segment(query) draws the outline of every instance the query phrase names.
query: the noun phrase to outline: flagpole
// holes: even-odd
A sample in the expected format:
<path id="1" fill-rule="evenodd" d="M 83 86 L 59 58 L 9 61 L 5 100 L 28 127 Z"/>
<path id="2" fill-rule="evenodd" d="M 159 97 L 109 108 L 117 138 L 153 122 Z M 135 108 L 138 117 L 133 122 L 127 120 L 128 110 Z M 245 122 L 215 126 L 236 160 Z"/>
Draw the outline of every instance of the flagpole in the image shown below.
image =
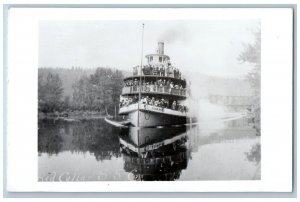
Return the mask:
<path id="1" fill-rule="evenodd" d="M 141 57 L 140 73 L 139 77 L 140 75 L 139 88 L 139 96 L 138 109 L 137 113 L 138 111 L 137 120 L 138 118 L 137 123 L 137 132 L 138 148 L 138 154 L 140 162 L 139 161 L 140 167 L 140 171 L 139 178 L 141 179 L 139 179 L 141 182 L 142 178 L 141 176 L 142 168 L 140 154 L 140 145 L 139 140 L 140 130 L 139 125 L 140 127 L 140 104 L 141 98 L 141 94 L 142 74 L 143 58 L 143 46 L 144 30 L 144 22 L 142 25 L 142 40 Z"/>
<path id="2" fill-rule="evenodd" d="M 139 112 L 140 108 L 141 96 L 142 78 L 142 74 L 143 58 L 143 46 L 144 30 L 144 22 L 142 25 L 142 41 L 141 56 L 140 74 L 139 77 L 140 75 L 139 88 L 139 97 L 138 108 L 138 112 L 137 119 L 138 119 L 137 123 L 137 127 L 139 127 L 140 123 L 139 124 L 140 120 L 140 116 L 139 118 L 140 110 Z"/>

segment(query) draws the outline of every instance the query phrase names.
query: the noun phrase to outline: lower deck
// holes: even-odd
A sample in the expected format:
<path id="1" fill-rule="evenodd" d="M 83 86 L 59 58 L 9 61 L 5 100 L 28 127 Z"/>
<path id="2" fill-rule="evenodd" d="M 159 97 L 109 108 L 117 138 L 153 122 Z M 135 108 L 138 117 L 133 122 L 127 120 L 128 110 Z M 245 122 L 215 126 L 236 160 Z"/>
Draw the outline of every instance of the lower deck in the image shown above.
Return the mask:
<path id="1" fill-rule="evenodd" d="M 174 110 L 166 108 L 160 107 L 144 104 L 140 104 L 139 109 L 139 110 L 147 113 L 148 112 L 158 113 L 162 114 L 176 116 L 185 117 L 187 116 L 187 112 L 183 111 Z M 133 112 L 138 110 L 138 103 L 134 103 L 136 104 L 127 105 L 129 106 L 124 106 L 120 108 L 119 113 L 121 115 L 126 115 Z"/>

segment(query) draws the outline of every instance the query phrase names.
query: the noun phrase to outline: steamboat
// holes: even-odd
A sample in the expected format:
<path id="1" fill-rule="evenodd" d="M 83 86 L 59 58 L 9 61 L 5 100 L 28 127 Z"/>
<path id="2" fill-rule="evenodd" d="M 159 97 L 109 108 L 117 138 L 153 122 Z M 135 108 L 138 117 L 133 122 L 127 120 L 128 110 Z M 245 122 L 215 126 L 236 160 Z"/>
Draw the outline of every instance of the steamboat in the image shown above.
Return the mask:
<path id="1" fill-rule="evenodd" d="M 164 53 L 164 42 L 158 42 L 158 47 L 156 53 L 145 55 L 147 64 L 143 65 L 143 60 L 141 60 L 141 65 L 133 67 L 132 75 L 124 78 L 124 86 L 120 98 L 119 115 L 126 116 L 128 117 L 128 124 L 137 127 L 154 127 L 161 126 L 180 125 L 189 123 L 193 120 L 189 115 L 188 97 L 190 96 L 188 83 L 179 69 L 171 64 L 169 56 Z"/>

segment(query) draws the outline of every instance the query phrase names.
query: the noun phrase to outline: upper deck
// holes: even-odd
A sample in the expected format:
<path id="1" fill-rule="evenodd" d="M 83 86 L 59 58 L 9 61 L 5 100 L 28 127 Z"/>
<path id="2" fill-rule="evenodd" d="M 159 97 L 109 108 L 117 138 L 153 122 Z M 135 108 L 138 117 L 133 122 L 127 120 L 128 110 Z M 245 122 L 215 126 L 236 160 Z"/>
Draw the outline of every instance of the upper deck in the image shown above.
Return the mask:
<path id="1" fill-rule="evenodd" d="M 179 77 L 181 78 L 177 78 L 169 76 L 150 75 L 146 75 L 142 74 L 142 76 L 138 75 L 135 75 L 127 77 L 124 78 L 124 82 L 128 82 L 126 81 L 130 80 L 134 81 L 136 78 L 139 82 L 140 77 L 142 77 L 142 80 L 151 81 L 156 81 L 160 79 L 163 80 L 169 80 L 175 83 L 179 83 L 184 87 L 186 87 L 186 82 L 185 78 Z"/>
<path id="2" fill-rule="evenodd" d="M 142 94 L 149 95 L 157 95 L 173 97 L 179 99 L 186 99 L 189 93 L 188 93 L 186 89 L 172 89 L 168 87 L 162 87 L 151 85 L 147 86 L 142 86 L 141 90 L 138 86 L 124 87 L 123 87 L 122 91 L 122 95 L 134 95 L 139 93 L 139 90 Z"/>
<path id="3" fill-rule="evenodd" d="M 180 70 L 176 67 L 171 64 L 169 56 L 164 54 L 164 42 L 158 42 L 158 46 L 157 53 L 151 54 L 146 55 L 147 60 L 147 64 L 133 67 L 133 72 L 132 76 L 127 76 L 124 80 L 125 85 L 122 90 L 122 95 L 125 96 L 139 94 L 139 93 L 151 95 L 158 95 L 162 97 L 167 97 L 171 99 L 175 98 L 178 99 L 184 99 L 189 96 L 187 83 Z"/>
<path id="4" fill-rule="evenodd" d="M 159 79 L 168 81 L 182 85 L 185 89 L 186 85 L 186 80 L 182 75 L 181 71 L 176 67 L 171 64 L 169 56 L 164 54 L 164 43 L 162 42 L 158 42 L 158 44 L 157 53 L 151 54 L 146 55 L 147 62 L 145 65 L 135 66 L 133 68 L 133 72 L 132 76 L 131 76 L 124 78 L 124 82 L 126 82 L 132 80 L 139 80 L 140 76 L 141 78 L 142 76 L 145 81 L 146 82 L 154 82 L 159 80 Z"/>

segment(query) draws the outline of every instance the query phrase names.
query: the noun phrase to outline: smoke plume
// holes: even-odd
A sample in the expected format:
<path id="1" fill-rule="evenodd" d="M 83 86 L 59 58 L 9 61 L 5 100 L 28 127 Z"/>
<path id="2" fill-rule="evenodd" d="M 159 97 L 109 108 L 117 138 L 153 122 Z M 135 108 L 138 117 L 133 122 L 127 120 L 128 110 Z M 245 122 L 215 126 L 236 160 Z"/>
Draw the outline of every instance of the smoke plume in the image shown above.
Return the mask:
<path id="1" fill-rule="evenodd" d="M 174 29 L 170 29 L 164 32 L 159 36 L 158 41 L 161 41 L 167 43 L 173 43 L 178 41 L 185 42 L 188 40 L 188 35 L 187 30 L 183 27 L 179 27 L 181 28 Z"/>

